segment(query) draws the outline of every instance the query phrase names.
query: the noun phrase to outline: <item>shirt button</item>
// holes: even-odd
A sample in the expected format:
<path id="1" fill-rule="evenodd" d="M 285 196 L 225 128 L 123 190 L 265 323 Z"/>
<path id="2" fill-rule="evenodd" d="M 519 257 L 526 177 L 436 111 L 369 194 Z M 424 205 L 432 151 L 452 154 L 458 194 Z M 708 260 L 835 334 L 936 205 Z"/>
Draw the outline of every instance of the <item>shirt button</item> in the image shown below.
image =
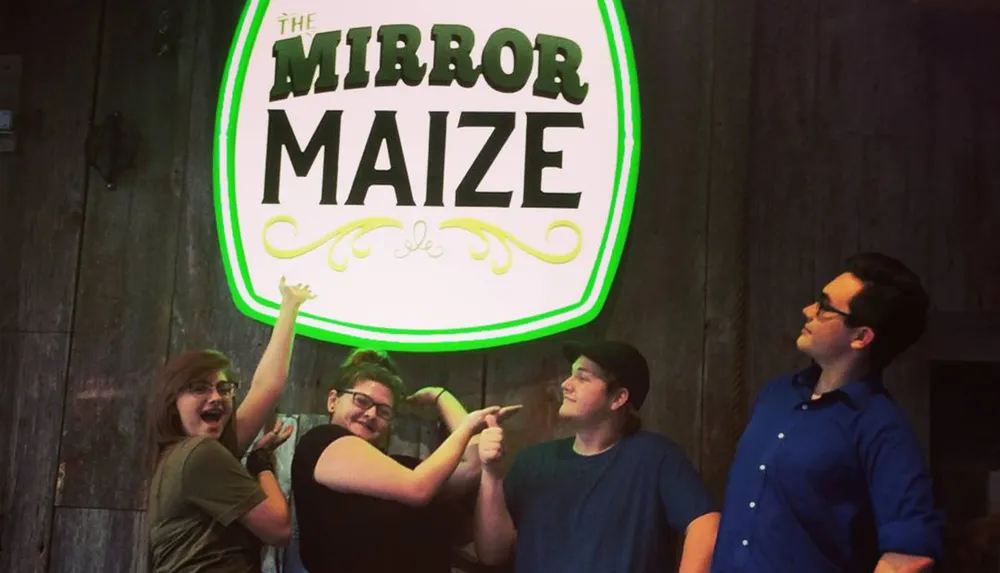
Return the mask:
<path id="1" fill-rule="evenodd" d="M 752 501 L 750 502 L 749 503 L 749 507 L 752 509 L 756 507 L 756 503 Z"/>
<path id="2" fill-rule="evenodd" d="M 742 545 L 745 546 L 743 547 L 748 546 L 748 540 L 744 539 L 743 541 L 742 539 Z"/>
<path id="3" fill-rule="evenodd" d="M 809 408 L 810 407 L 806 404 L 803 404 L 801 407 L 802 410 L 808 410 Z"/>
<path id="4" fill-rule="evenodd" d="M 761 471 L 765 471 L 766 467 L 766 465 L 762 464 L 759 466 L 759 470 Z"/>
<path id="5" fill-rule="evenodd" d="M 785 435 L 784 433 L 779 433 L 777 437 L 779 438 L 777 439 L 784 439 Z"/>

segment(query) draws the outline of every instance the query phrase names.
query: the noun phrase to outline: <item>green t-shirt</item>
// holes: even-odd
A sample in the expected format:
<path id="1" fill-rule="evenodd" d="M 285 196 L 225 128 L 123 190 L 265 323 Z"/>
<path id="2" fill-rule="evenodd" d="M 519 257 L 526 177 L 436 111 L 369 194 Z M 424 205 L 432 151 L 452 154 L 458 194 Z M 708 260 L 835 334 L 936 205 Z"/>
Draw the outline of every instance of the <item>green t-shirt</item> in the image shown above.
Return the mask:
<path id="1" fill-rule="evenodd" d="M 150 536 L 153 573 L 190 573 L 208 571 L 227 573 L 260 573 L 261 542 L 237 520 L 266 499 L 266 495 L 235 457 L 216 439 L 197 437 L 186 439 L 172 448 L 157 468 L 150 485 L 149 504 Z"/>

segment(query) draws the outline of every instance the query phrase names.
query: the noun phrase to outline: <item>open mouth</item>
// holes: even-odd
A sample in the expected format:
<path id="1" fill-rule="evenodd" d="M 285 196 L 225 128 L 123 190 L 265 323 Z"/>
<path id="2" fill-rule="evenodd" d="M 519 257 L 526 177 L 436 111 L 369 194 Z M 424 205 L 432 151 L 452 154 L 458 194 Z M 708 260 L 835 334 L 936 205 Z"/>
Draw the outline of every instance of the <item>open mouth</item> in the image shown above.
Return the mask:
<path id="1" fill-rule="evenodd" d="M 224 413 L 221 409 L 214 409 L 208 410 L 202 412 L 200 416 L 202 420 L 208 423 L 215 424 L 221 421 Z"/>

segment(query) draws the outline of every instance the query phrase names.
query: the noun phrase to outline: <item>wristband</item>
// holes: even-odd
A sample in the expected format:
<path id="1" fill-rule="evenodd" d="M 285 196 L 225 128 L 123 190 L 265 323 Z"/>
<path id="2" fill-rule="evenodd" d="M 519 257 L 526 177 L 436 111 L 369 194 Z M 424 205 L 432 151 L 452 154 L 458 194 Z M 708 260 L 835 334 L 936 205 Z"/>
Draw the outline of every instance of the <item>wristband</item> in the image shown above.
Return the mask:
<path id="1" fill-rule="evenodd" d="M 442 388 L 441 390 L 436 397 L 434 402 L 435 406 L 437 406 L 439 402 L 440 398 L 447 390 L 446 388 Z"/>
<path id="2" fill-rule="evenodd" d="M 270 452 L 262 448 L 252 451 L 247 457 L 246 466 L 248 473 L 255 477 L 265 470 L 274 473 L 273 465 Z"/>

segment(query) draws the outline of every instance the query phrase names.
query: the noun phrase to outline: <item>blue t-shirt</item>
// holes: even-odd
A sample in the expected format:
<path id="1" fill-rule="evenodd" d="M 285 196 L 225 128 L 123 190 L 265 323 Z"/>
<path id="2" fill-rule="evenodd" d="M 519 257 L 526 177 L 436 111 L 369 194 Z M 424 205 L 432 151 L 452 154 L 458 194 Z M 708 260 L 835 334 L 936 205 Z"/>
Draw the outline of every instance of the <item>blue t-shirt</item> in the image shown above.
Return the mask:
<path id="1" fill-rule="evenodd" d="M 891 552 L 940 558 L 942 551 L 942 515 L 934 506 L 931 483 L 917 441 L 877 375 L 850 383 L 813 401 L 811 397 L 821 370 L 814 366 L 797 374 L 782 376 L 762 388 L 731 467 L 711 572 L 716 573 L 870 573 L 883 553 Z"/>
<path id="2" fill-rule="evenodd" d="M 506 503 L 517 532 L 515 567 L 516 573 L 633 573 L 660 572 L 672 567 L 666 545 L 671 529 L 683 533 L 691 521 L 716 509 L 692 464 L 676 444 L 663 436 L 648 432 L 639 432 L 624 438 L 609 450 L 593 456 L 584 456 L 573 452 L 573 438 L 537 444 L 518 453 L 504 482 Z"/>

